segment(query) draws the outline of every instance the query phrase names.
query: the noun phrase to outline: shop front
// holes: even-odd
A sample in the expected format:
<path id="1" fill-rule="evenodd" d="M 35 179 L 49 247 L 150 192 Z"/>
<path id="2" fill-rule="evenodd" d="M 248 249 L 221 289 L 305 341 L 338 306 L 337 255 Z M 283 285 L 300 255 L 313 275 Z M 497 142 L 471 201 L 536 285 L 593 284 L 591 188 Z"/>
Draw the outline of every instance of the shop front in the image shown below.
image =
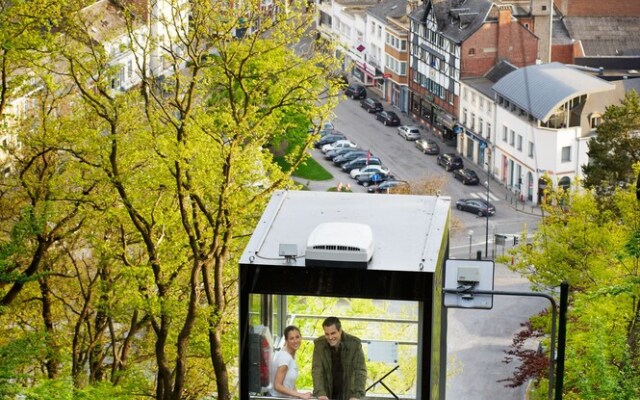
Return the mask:
<path id="1" fill-rule="evenodd" d="M 414 117 L 419 119 L 423 124 L 427 124 L 431 127 L 435 127 L 435 116 L 438 108 L 433 102 L 434 97 L 430 95 L 422 96 L 415 92 L 410 92 L 410 107 L 411 113 Z"/>
<path id="2" fill-rule="evenodd" d="M 484 167 L 485 161 L 488 158 L 485 153 L 488 148 L 488 144 L 482 136 L 468 129 L 465 129 L 456 124 L 454 131 L 464 131 L 464 135 L 459 135 L 460 138 L 458 151 L 477 164 Z"/>
<path id="3" fill-rule="evenodd" d="M 438 114 L 436 118 L 436 124 L 442 131 L 443 139 L 448 140 L 455 140 L 456 134 L 454 131 L 455 127 L 457 126 L 455 118 L 451 115 L 442 110 Z"/>
<path id="4" fill-rule="evenodd" d="M 399 84 L 391 80 L 387 80 L 386 87 L 388 88 L 387 99 L 393 107 L 395 107 L 406 113 L 409 111 L 409 95 L 408 86 Z"/>
<path id="5" fill-rule="evenodd" d="M 376 88 L 384 93 L 384 84 L 385 80 L 382 71 L 376 67 L 366 62 L 356 61 L 354 70 L 358 70 L 363 78 L 362 81 L 366 86 L 372 86 Z"/>

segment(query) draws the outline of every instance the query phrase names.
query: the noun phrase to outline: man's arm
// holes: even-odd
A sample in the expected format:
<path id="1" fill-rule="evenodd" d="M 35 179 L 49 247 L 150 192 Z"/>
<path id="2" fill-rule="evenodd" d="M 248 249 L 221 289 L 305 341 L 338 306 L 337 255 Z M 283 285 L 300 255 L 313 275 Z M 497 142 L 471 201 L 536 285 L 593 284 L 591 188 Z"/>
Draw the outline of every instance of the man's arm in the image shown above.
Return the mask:
<path id="1" fill-rule="evenodd" d="M 354 363 L 353 367 L 354 378 L 352 392 L 353 390 L 353 398 L 361 399 L 365 397 L 365 391 L 367 376 L 367 372 L 365 358 L 364 353 L 361 342 L 358 340 L 358 347 L 354 359 Z"/>
<path id="2" fill-rule="evenodd" d="M 324 387 L 324 377 L 326 373 L 323 369 L 322 362 L 322 357 L 320 348 L 321 346 L 317 343 L 314 342 L 314 348 L 312 358 L 312 369 L 313 391 L 314 396 L 319 398 L 328 396 L 327 388 Z"/>

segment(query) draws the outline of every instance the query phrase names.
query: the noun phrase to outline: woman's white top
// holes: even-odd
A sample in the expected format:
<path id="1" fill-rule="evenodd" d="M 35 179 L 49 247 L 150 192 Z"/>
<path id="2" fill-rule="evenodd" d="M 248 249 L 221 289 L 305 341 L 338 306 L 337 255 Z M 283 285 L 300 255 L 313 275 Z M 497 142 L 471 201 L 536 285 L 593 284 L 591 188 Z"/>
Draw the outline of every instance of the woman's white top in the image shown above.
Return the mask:
<path id="1" fill-rule="evenodd" d="M 283 381 L 283 386 L 290 389 L 295 389 L 295 386 L 298 375 L 298 367 L 296 362 L 290 353 L 283 349 L 282 349 L 276 353 L 270 367 L 270 377 L 272 384 L 272 386 L 269 391 L 272 396 L 289 397 L 288 395 L 279 392 L 275 390 L 275 381 L 276 373 L 279 367 L 284 366 L 288 368 Z"/>

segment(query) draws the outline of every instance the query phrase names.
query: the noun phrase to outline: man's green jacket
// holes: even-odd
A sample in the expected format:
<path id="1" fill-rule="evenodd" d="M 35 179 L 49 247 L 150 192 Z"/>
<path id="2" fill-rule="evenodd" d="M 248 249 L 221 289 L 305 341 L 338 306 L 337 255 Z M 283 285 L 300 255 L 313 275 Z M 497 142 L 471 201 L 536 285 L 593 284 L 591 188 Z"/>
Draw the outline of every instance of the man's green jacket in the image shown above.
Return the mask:
<path id="1" fill-rule="evenodd" d="M 340 351 L 343 368 L 343 399 L 335 399 L 338 400 L 347 400 L 351 398 L 364 398 L 367 373 L 363 349 L 360 339 L 343 331 L 341 336 Z M 314 340 L 314 347 L 312 363 L 312 375 L 314 388 L 313 393 L 314 397 L 326 396 L 332 399 L 332 387 L 333 377 L 332 373 L 331 352 L 330 346 L 325 337 L 320 337 Z"/>

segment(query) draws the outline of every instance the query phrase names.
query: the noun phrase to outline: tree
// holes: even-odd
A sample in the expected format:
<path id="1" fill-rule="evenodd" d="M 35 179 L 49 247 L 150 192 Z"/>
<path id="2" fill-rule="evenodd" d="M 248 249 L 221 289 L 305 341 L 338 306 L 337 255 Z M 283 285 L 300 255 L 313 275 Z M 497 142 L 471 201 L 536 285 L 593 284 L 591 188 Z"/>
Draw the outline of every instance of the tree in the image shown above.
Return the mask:
<path id="1" fill-rule="evenodd" d="M 611 207 L 603 210 L 598 207 L 598 199 L 592 191 L 570 193 L 562 191 L 550 194 L 553 198 L 549 206 L 545 206 L 546 215 L 530 243 L 524 241 L 512 252 L 516 260 L 513 269 L 527 276 L 537 290 L 550 290 L 566 280 L 571 287 L 565 371 L 565 399 L 592 398 L 625 399 L 638 397 L 640 393 L 639 366 L 640 276 L 640 204 L 635 197 L 635 187 L 616 191 L 612 197 Z"/>
<path id="2" fill-rule="evenodd" d="M 146 271 L 137 284 L 142 296 L 141 310 L 155 337 L 154 349 L 156 381 L 155 398 L 174 399 L 208 393 L 209 387 L 196 388 L 201 379 L 193 365 L 206 356 L 210 358 L 219 399 L 231 399 L 229 368 L 237 357 L 236 285 L 238 255 L 271 192 L 290 183 L 288 175 L 279 170 L 267 148 L 292 132 L 300 132 L 289 156 L 294 168 L 308 156 L 307 150 L 313 138 L 306 133 L 310 121 L 325 118 L 336 102 L 339 83 L 327 78 L 336 67 L 336 59 L 323 52 L 294 53 L 293 44 L 310 38 L 311 15 L 299 12 L 301 4 L 276 2 L 282 12 L 271 16 L 262 13 L 260 1 L 243 2 L 237 9 L 203 0 L 189 2 L 190 12 L 173 2 L 157 20 L 171 34 L 161 37 L 140 35 L 138 15 L 147 15 L 124 4 L 126 44 L 136 57 L 136 69 L 141 81 L 138 89 L 121 94 L 114 91 L 113 80 L 120 66 L 112 64 L 112 55 L 92 37 L 92 21 L 81 14 L 65 23 L 65 32 L 53 57 L 67 65 L 55 73 L 71 84 L 82 100 L 73 108 L 77 134 L 69 138 L 63 149 L 75 162 L 92 171 L 87 176 L 94 186 L 107 189 L 118 205 L 107 205 L 114 220 L 120 225 L 124 236 L 120 269 L 139 267 Z M 147 62 L 162 53 L 162 70 L 147 68 Z M 137 264 L 130 261 L 128 254 L 145 255 L 145 261 Z M 252 31 L 237 39 L 239 25 L 251 27 Z M 292 121 L 305 121 L 305 126 L 290 131 Z M 202 348 L 203 330 L 209 347 Z M 113 280 L 105 275 L 104 284 Z"/>
<path id="3" fill-rule="evenodd" d="M 333 77 L 338 61 L 327 51 L 315 51 L 310 15 L 299 11 L 307 4 L 276 2 L 277 14 L 265 14 L 258 0 L 234 8 L 204 0 L 185 2 L 164 1 L 158 14 L 135 8 L 144 2 L 127 1 L 107 3 L 123 17 L 120 31 L 111 25 L 100 39 L 102 15 L 89 15 L 79 2 L 59 3 L 34 26 L 42 35 L 44 26 L 55 27 L 45 47 L 25 47 L 40 55 L 11 70 L 26 73 L 11 80 L 12 88 L 3 86 L 3 100 L 29 78 L 40 89 L 39 110 L 13 129 L 21 146 L 8 155 L 15 173 L 1 183 L 0 294 L 4 307 L 0 312 L 0 358 L 11 358 L 0 371 L 0 383 L 13 382 L 13 392 L 35 397 L 117 398 L 123 395 L 169 399 L 200 398 L 217 390 L 219 399 L 231 399 L 234 368 L 237 361 L 237 259 L 272 190 L 289 185 L 289 173 L 309 156 L 307 150 L 315 136 L 307 134 L 310 122 L 325 119 L 335 105 L 341 81 Z M 135 58 L 130 66 L 139 79 L 133 89 L 122 93 L 115 82 L 122 70 L 117 57 L 129 51 Z M 269 149 L 284 140 L 288 143 L 291 170 L 280 171 Z M 293 50 L 299 41 L 309 44 L 307 51 Z M 3 53 L 5 66 L 10 59 L 14 46 Z M 28 2 L 15 1 L 9 5 L 28 7 Z M 106 49 L 104 41 L 118 44 Z M 159 19 L 139 19 L 153 15 Z"/>
<path id="4" fill-rule="evenodd" d="M 632 165 L 640 160 L 640 97 L 635 90 L 630 90 L 626 94 L 620 105 L 614 105 L 607 107 L 606 111 L 602 118 L 602 124 L 597 127 L 597 135 L 589 141 L 588 146 L 589 163 L 582 167 L 585 178 L 584 185 L 588 188 L 594 188 L 600 193 L 604 193 L 622 184 L 625 185 L 631 183 L 635 177 L 632 171 Z"/>

